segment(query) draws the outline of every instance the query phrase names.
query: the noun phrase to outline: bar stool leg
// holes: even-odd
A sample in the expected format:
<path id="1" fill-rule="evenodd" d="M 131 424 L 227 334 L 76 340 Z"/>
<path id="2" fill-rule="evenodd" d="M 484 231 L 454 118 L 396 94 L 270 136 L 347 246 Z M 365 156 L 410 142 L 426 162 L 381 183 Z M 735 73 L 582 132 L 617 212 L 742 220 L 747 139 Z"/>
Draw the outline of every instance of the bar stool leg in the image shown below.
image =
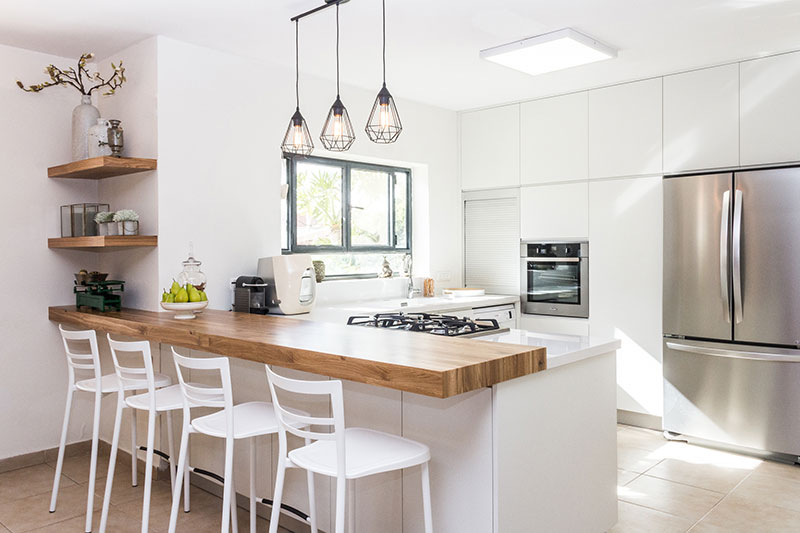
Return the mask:
<path id="1" fill-rule="evenodd" d="M 346 491 L 346 479 L 343 473 L 337 476 L 336 505 L 336 514 L 335 533 L 344 533 L 345 529 L 345 513 Z"/>
<path id="2" fill-rule="evenodd" d="M 85 532 L 90 533 L 92 530 L 94 495 L 96 476 L 100 420 L 101 406 L 101 400 L 102 396 L 99 386 L 95 393 L 94 411 L 92 437 L 92 442 L 90 464 L 90 473 L 88 485 L 88 491 L 86 513 Z"/>
<path id="3" fill-rule="evenodd" d="M 118 393 L 118 397 L 117 404 L 111 450 L 109 460 L 109 464 L 101 516 L 100 529 L 100 533 L 105 533 L 111 497 L 119 440 L 124 405 L 124 397 L 122 393 Z"/>
<path id="4" fill-rule="evenodd" d="M 237 502 L 235 484 L 233 476 L 233 469 L 232 471 L 232 476 L 230 486 L 230 496 L 231 518 L 231 531 L 234 533 L 239 533 L 238 523 Z"/>
<path id="5" fill-rule="evenodd" d="M 53 486 L 49 511 L 52 513 L 55 512 L 64 456 L 71 409 L 72 400 L 74 392 L 74 384 L 70 382 L 67 395 L 65 407 L 65 411 L 62 428 L 62 433 L 60 442 L 56 469 Z"/>
<path id="6" fill-rule="evenodd" d="M 154 409 L 148 410 L 148 428 L 147 443 L 146 462 L 145 481 L 143 501 L 142 524 L 142 533 L 148 533 L 149 529 L 149 518 L 151 494 L 153 464 L 155 423 L 156 413 Z"/>
<path id="7" fill-rule="evenodd" d="M 182 477 L 177 477 L 175 486 L 172 492 L 172 502 L 169 525 L 168 529 L 168 533 L 175 533 L 177 521 L 177 517 L 180 500 L 180 496 L 181 488 L 184 483 L 184 478 L 188 487 L 188 477 L 185 475 Z M 190 434 L 188 429 L 187 420 L 185 420 L 182 434 L 178 466 L 178 471 L 184 471 L 184 475 L 188 474 L 187 461 L 189 442 L 189 436 Z"/>
<path id="8" fill-rule="evenodd" d="M 221 530 L 222 533 L 228 533 L 231 519 L 230 513 L 231 509 L 231 496 L 230 485 L 232 484 L 233 464 L 233 438 L 226 438 L 225 453 L 225 461 L 223 479 L 224 477 L 223 498 L 223 512 Z"/>
<path id="9" fill-rule="evenodd" d="M 184 471 L 184 512 L 187 513 L 191 511 L 190 504 L 190 449 L 187 444 L 186 454 L 186 459 L 183 471 Z M 180 468 L 177 470 L 180 471 Z"/>
<path id="10" fill-rule="evenodd" d="M 256 521 L 257 517 L 256 498 L 256 437 L 250 437 L 250 456 L 249 460 L 250 476 L 250 485 L 249 490 L 250 502 L 249 507 L 250 529 L 250 533 L 256 533 Z"/>
<path id="11" fill-rule="evenodd" d="M 270 526 L 269 533 L 277 533 L 278 529 L 281 503 L 284 484 L 286 466 L 284 457 L 280 456 L 278 460 L 277 469 L 275 489 L 273 496 L 273 504 L 270 517 Z"/>
<path id="12" fill-rule="evenodd" d="M 136 409 L 131 409 L 130 415 L 131 433 L 131 464 L 132 486 L 138 486 L 137 469 L 137 459 L 138 455 L 137 444 L 137 436 L 136 413 Z"/>
<path id="13" fill-rule="evenodd" d="M 170 470 L 171 488 L 174 489 L 176 480 L 176 462 L 177 462 L 174 445 L 172 411 L 166 411 L 167 434 L 169 454 L 169 459 L 168 461 Z"/>
<path id="14" fill-rule="evenodd" d="M 429 469 L 429 465 L 427 461 L 421 465 L 422 473 L 422 484 L 423 504 L 425 528 L 425 533 L 432 533 L 433 529 L 432 522 L 432 514 L 430 490 Z"/>
<path id="15" fill-rule="evenodd" d="M 317 533 L 317 526 L 315 502 L 314 472 L 307 470 L 308 498 L 309 500 L 309 513 L 310 517 L 311 533 Z M 307 446 L 313 443 L 310 439 L 305 439 L 305 445 Z"/>

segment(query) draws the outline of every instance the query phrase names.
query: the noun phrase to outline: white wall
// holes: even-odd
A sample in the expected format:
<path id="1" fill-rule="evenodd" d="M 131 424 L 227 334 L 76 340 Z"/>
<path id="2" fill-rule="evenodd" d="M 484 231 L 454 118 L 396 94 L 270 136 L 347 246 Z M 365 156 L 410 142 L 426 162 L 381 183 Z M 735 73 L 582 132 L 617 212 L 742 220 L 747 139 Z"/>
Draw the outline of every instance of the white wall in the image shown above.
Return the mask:
<path id="1" fill-rule="evenodd" d="M 236 56 L 160 37 L 158 49 L 159 239 L 159 282 L 164 285 L 179 272 L 190 241 L 194 242 L 195 253 L 209 279 L 208 292 L 211 307 L 229 309 L 229 279 L 241 274 L 254 274 L 258 257 L 280 254 L 280 187 L 282 164 L 280 144 L 294 107 L 293 71 L 256 63 Z M 461 231 L 457 171 L 456 113 L 398 99 L 404 131 L 394 145 L 378 145 L 370 142 L 362 131 L 376 94 L 370 91 L 343 86 L 341 94 L 358 136 L 352 148 L 344 154 L 327 153 L 317 139 L 336 90 L 331 83 L 305 75 L 301 77 L 301 107 L 316 143 L 315 156 L 412 165 L 416 196 L 428 198 L 415 204 L 414 221 L 415 275 L 436 277 L 442 283 L 461 284 Z M 197 83 L 194 74 L 204 70 L 203 83 Z"/>
<path id="2" fill-rule="evenodd" d="M 45 79 L 43 67 L 51 63 L 62 65 L 71 64 L 73 60 L 0 45 L 0 62 L 6 75 L 0 86 L 0 160 L 2 164 L 3 192 L 0 196 L 0 235 L 5 253 L 0 263 L 0 276 L 4 281 L 4 304 L 0 313 L 0 406 L 0 428 L 4 428 L 4 437 L 0 439 L 0 459 L 56 446 L 59 438 L 67 383 L 66 360 L 57 327 L 47 319 L 47 306 L 74 304 L 72 291 L 73 273 L 82 268 L 93 269 L 98 267 L 97 254 L 67 250 L 51 250 L 47 248 L 47 238 L 60 236 L 59 205 L 95 201 L 97 183 L 80 180 L 55 180 L 47 178 L 47 167 L 71 161 L 71 111 L 80 101 L 79 94 L 72 88 L 53 87 L 37 94 L 24 93 L 12 82 L 15 75 L 28 85 Z M 90 436 L 90 403 L 83 398 L 76 400 L 70 441 L 83 440 Z"/>

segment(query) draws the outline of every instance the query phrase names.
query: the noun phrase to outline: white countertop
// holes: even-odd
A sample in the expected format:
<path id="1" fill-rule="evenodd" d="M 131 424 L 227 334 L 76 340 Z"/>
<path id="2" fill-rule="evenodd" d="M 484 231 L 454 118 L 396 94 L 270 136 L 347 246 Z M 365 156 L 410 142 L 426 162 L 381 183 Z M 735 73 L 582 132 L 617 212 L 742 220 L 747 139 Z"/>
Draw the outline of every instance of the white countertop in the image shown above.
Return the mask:
<path id="1" fill-rule="evenodd" d="M 411 299 L 405 299 L 361 300 L 325 306 L 317 306 L 309 313 L 301 315 L 294 315 L 295 318 L 328 322 L 346 323 L 348 317 L 355 315 L 372 315 L 379 313 L 406 312 L 404 313 L 423 312 L 452 313 L 461 310 L 517 303 L 520 296 L 508 295 L 483 295 L 485 296 L 451 298 L 443 297 L 418 297 Z"/>
<path id="2" fill-rule="evenodd" d="M 507 332 L 488 335 L 476 338 L 474 340 L 544 347 L 547 351 L 547 368 L 550 369 L 567 364 L 579 361 L 616 350 L 620 348 L 621 342 L 615 339 L 607 339 L 585 336 L 563 335 L 555 335 L 540 333 L 517 329 L 512 329 Z"/>

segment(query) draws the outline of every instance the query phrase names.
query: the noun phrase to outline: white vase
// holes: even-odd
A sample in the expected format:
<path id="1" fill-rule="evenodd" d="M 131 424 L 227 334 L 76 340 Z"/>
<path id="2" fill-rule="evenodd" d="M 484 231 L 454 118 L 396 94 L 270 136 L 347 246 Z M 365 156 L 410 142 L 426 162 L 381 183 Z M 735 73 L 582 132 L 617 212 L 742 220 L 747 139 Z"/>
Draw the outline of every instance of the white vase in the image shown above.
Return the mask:
<path id="1" fill-rule="evenodd" d="M 88 157 L 91 158 L 103 156 L 109 156 L 113 153 L 108 141 L 108 129 L 110 125 L 107 119 L 98 118 L 95 125 L 91 126 L 88 131 Z"/>
<path id="2" fill-rule="evenodd" d="M 104 236 L 108 235 L 108 223 L 99 223 L 97 224 L 98 228 L 98 233 L 100 236 Z"/>
<path id="3" fill-rule="evenodd" d="M 118 222 L 118 229 L 119 235 L 138 235 L 138 231 L 139 227 L 138 221 L 127 220 Z"/>
<path id="4" fill-rule="evenodd" d="M 96 124 L 100 116 L 99 110 L 91 104 L 91 96 L 87 95 L 82 95 L 81 104 L 75 107 L 72 114 L 72 156 L 75 161 L 88 158 L 88 140 L 89 128 Z"/>

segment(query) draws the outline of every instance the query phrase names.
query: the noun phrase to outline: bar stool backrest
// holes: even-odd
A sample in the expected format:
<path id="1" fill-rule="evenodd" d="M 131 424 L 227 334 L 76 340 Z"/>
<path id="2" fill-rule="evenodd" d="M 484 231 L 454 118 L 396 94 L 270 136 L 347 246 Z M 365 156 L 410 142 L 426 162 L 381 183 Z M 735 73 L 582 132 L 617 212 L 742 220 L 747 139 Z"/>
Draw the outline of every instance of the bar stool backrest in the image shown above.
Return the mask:
<path id="1" fill-rule="evenodd" d="M 173 347 L 172 352 L 180 385 L 186 402 L 192 407 L 201 406 L 227 409 L 232 411 L 233 399 L 229 362 L 227 357 L 202 358 L 193 358 L 180 355 Z M 187 381 L 184 369 L 210 371 L 217 371 L 222 387 L 215 387 Z"/>
<path id="2" fill-rule="evenodd" d="M 74 376 L 75 370 L 84 371 L 90 371 L 94 373 L 94 377 L 99 380 L 101 377 L 101 371 L 96 333 L 94 330 L 73 331 L 64 329 L 60 324 L 59 329 L 61 335 L 67 359 L 70 376 L 74 381 Z M 74 351 L 75 347 L 70 345 L 70 341 L 76 341 L 82 344 L 88 342 L 89 348 L 89 353 Z"/>
<path id="3" fill-rule="evenodd" d="M 149 341 L 121 341 L 113 340 L 108 333 L 107 336 L 120 388 L 120 392 L 124 397 L 124 391 L 126 387 L 133 385 L 141 385 L 142 381 L 146 381 L 147 385 L 147 390 L 154 403 L 155 384 L 155 380 L 150 345 Z M 142 366 L 129 366 L 120 362 L 119 353 L 140 353 Z"/>
<path id="4" fill-rule="evenodd" d="M 271 394 L 277 417 L 279 421 L 281 443 L 285 440 L 286 431 L 303 439 L 320 440 L 336 440 L 337 467 L 341 473 L 345 473 L 345 425 L 343 403 L 342 383 L 338 380 L 328 380 L 310 381 L 290 379 L 276 374 L 269 366 L 265 365 Z M 276 389 L 301 395 L 322 396 L 329 396 L 331 404 L 332 417 L 321 417 L 307 416 L 288 410 L 285 405 L 281 403 Z M 328 426 L 328 432 L 313 431 L 313 426 Z"/>

